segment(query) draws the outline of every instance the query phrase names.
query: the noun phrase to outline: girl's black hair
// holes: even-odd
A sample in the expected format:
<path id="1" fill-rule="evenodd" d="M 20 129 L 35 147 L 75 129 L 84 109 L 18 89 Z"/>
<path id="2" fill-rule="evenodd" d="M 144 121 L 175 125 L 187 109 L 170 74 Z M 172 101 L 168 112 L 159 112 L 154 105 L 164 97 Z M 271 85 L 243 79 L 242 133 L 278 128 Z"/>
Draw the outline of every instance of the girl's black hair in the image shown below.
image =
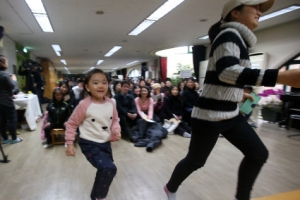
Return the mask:
<path id="1" fill-rule="evenodd" d="M 64 86 L 62 85 L 66 85 L 66 86 L 68 90 L 66 94 L 68 94 L 70 92 L 70 88 L 69 83 L 68 85 L 69 80 L 63 80 L 65 81 L 60 81 L 59 83 L 59 87 Z"/>
<path id="2" fill-rule="evenodd" d="M 180 90 L 178 86 L 173 86 L 169 89 L 169 93 L 168 96 L 171 97 L 176 98 L 180 100 L 182 99 L 180 94 Z M 177 88 L 178 92 L 178 94 L 179 95 L 175 96 L 172 94 L 172 90 L 175 88 Z"/>
<path id="3" fill-rule="evenodd" d="M 191 77 L 187 79 L 187 82 L 190 80 L 195 83 L 197 81 L 192 77 Z M 193 88 L 195 91 L 195 84 Z M 188 85 L 187 87 L 189 88 Z"/>
<path id="4" fill-rule="evenodd" d="M 55 93 L 60 92 L 62 95 L 63 96 L 62 90 L 59 88 L 55 88 L 53 91 L 52 97 L 52 101 L 53 103 L 62 102 L 65 100 L 62 98 L 61 101 L 57 101 L 57 99 L 55 97 Z"/>
<path id="5" fill-rule="evenodd" d="M 6 67 L 4 67 L 5 62 L 6 58 L 5 56 L 1 55 L 0 56 L 0 70 L 6 70 Z"/>
<path id="6" fill-rule="evenodd" d="M 226 19 L 220 18 L 222 19 L 210 27 L 209 31 L 208 33 L 211 44 L 212 44 L 215 39 L 217 36 L 221 31 L 221 29 L 222 21 L 226 22 L 230 22 L 232 21 L 231 16 L 231 12 L 233 11 L 230 11 L 225 18 Z M 233 9 L 234 10 L 241 11 L 243 9 L 244 5 L 241 5 Z"/>
<path id="7" fill-rule="evenodd" d="M 87 96 L 89 96 L 87 95 L 91 96 L 91 93 L 87 91 L 85 85 L 89 85 L 88 84 L 92 76 L 93 75 L 99 73 L 103 74 L 103 76 L 104 74 L 107 80 L 108 83 L 109 80 L 108 75 L 100 69 L 94 69 L 90 71 L 86 74 L 86 75 L 84 79 L 84 85 L 83 89 L 84 88 L 81 93 L 80 96 L 81 101 L 83 99 Z"/>
<path id="8" fill-rule="evenodd" d="M 140 88 L 141 90 L 139 96 L 141 99 L 142 95 L 142 90 L 143 88 L 147 89 L 148 92 L 147 97 L 148 98 L 152 97 L 151 96 L 149 88 L 146 86 L 141 86 Z"/>

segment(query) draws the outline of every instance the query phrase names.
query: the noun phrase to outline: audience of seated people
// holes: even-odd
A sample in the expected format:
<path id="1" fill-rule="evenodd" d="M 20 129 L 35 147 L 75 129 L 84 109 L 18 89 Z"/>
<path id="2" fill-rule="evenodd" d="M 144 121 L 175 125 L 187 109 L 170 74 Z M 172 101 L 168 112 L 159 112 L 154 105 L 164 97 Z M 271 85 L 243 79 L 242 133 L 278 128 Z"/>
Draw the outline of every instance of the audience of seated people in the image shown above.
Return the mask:
<path id="1" fill-rule="evenodd" d="M 133 80 L 126 79 L 121 82 L 119 79 L 111 83 L 113 85 L 113 89 L 109 88 L 107 96 L 115 101 L 122 130 L 122 136 L 126 137 L 132 141 L 134 134 L 134 127 L 136 127 L 138 119 L 144 121 L 143 123 L 148 123 L 147 120 L 152 120 L 159 124 L 161 124 L 165 119 L 178 118 L 181 122 L 174 132 L 179 135 L 187 138 L 191 137 L 190 116 L 194 104 L 199 95 L 196 90 L 195 85 L 195 81 L 192 77 L 175 85 L 173 87 L 170 78 L 164 83 L 156 80 L 148 79 L 146 83 L 144 79 L 139 80 L 136 85 Z M 47 126 L 45 128 L 45 133 L 47 140 L 44 146 L 45 149 L 51 146 L 51 138 L 50 133 L 53 128 L 64 128 L 64 124 L 80 100 L 84 98 L 83 93 L 79 94 L 81 88 L 83 87 L 82 80 L 78 79 L 76 87 L 70 88 L 69 81 L 61 81 L 53 93 L 53 101 L 47 106 L 48 114 Z M 188 83 L 185 85 L 185 81 Z M 161 134 L 159 134 L 161 140 Z"/>

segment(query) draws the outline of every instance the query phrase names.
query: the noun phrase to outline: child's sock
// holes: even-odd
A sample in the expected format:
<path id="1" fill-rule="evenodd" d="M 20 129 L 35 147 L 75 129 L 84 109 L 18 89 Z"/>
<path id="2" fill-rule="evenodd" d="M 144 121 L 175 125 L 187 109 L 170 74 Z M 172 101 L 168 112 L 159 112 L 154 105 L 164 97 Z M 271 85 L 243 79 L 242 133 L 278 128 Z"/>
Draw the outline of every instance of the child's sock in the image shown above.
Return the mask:
<path id="1" fill-rule="evenodd" d="M 164 186 L 164 190 L 168 197 L 168 200 L 176 200 L 176 193 L 173 193 L 168 190 L 166 186 Z"/>
<path id="2" fill-rule="evenodd" d="M 191 134 L 187 132 L 184 132 L 183 137 L 187 138 L 191 138 Z"/>

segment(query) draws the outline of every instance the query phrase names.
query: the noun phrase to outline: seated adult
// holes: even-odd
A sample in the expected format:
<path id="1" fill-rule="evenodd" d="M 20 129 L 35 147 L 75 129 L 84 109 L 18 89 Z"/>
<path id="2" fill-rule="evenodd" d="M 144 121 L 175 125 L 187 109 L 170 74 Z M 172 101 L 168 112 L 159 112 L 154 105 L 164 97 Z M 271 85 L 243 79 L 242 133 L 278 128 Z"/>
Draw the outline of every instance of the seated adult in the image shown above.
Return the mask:
<path id="1" fill-rule="evenodd" d="M 159 83 L 155 83 L 151 85 L 153 86 L 152 87 L 153 93 L 152 91 L 151 96 L 154 101 L 154 113 L 159 116 L 163 105 L 165 95 L 163 94 L 165 93 L 161 93 L 161 87 Z"/>
<path id="2" fill-rule="evenodd" d="M 184 121 L 186 121 L 190 126 L 191 124 L 191 113 L 194 105 L 199 96 L 197 92 L 195 90 L 195 79 L 191 78 L 188 78 L 187 82 L 187 86 L 185 90 L 183 91 L 182 96 L 183 103 L 184 107 L 184 113 L 183 117 Z"/>
<path id="3" fill-rule="evenodd" d="M 68 83 L 71 81 L 62 81 L 60 82 L 59 83 L 59 87 L 61 90 L 63 94 L 63 101 L 67 103 L 69 106 L 72 112 L 74 110 L 76 102 L 75 104 L 75 96 L 73 91 L 71 87 L 70 86 L 71 83 Z"/>
<path id="4" fill-rule="evenodd" d="M 186 124 L 183 120 L 182 115 L 183 117 L 183 103 L 181 99 L 182 98 L 179 93 L 179 88 L 176 86 L 175 86 L 170 90 L 169 95 L 164 98 L 164 105 L 162 109 L 161 115 L 160 115 L 162 119 L 168 119 L 168 120 L 175 117 L 181 121 L 178 126 L 174 131 L 174 133 L 178 134 L 184 137 L 189 138 L 191 137 L 191 127 Z"/>
<path id="5" fill-rule="evenodd" d="M 134 86 L 133 86 L 132 90 L 132 94 L 134 98 L 139 97 L 140 93 L 140 89 L 141 91 L 140 86 L 136 85 Z"/>
<path id="6" fill-rule="evenodd" d="M 159 122 L 160 121 L 158 117 L 155 115 L 154 114 L 154 101 L 151 97 L 149 88 L 146 86 L 142 86 L 140 96 L 134 99 L 137 110 L 140 118 L 146 120 L 150 119 L 151 121 L 152 119 L 157 122 Z"/>
<path id="7" fill-rule="evenodd" d="M 131 139 L 133 135 L 132 128 L 136 123 L 137 113 L 137 112 L 133 96 L 129 94 L 128 94 L 130 82 L 124 81 L 122 82 L 121 83 L 121 92 L 116 94 L 114 97 L 116 101 L 118 114 L 120 119 L 120 124 L 122 131 L 122 135 L 126 136 Z"/>

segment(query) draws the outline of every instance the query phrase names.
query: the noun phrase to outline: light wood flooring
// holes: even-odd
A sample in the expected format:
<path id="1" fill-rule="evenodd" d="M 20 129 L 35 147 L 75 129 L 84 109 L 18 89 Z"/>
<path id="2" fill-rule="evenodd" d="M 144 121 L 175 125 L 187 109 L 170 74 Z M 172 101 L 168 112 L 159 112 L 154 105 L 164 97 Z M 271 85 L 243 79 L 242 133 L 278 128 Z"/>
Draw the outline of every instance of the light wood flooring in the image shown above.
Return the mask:
<path id="1" fill-rule="evenodd" d="M 38 130 L 34 131 L 19 130 L 24 141 L 13 145 L 7 144 L 3 146 L 5 153 L 9 155 L 10 163 L 6 164 L 0 163 L 0 200 L 88 200 L 96 171 L 84 157 L 77 145 L 77 153 L 75 157 L 66 157 L 64 145 L 55 146 L 49 149 L 43 149 L 40 137 L 40 130 L 41 122 L 38 123 Z M 107 200 L 168 200 L 162 188 L 169 178 L 174 167 L 186 154 L 190 139 L 184 138 L 177 135 L 170 135 L 159 148 L 150 153 L 146 152 L 145 148 L 137 148 L 127 141 L 112 142 L 115 163 L 118 168 L 117 174 L 111 186 Z M 292 139 L 287 137 L 289 132 L 271 123 L 260 121 L 259 126 L 256 130 L 270 151 L 270 156 L 257 181 L 253 190 L 252 197 L 258 199 L 267 196 L 300 189 L 300 137 Z M 178 200 L 234 200 L 238 166 L 242 158 L 242 154 L 224 139 L 220 137 L 218 142 L 210 156 L 205 167 L 193 173 L 182 185 L 178 191 Z M 284 198 L 282 200 L 290 200 Z"/>

